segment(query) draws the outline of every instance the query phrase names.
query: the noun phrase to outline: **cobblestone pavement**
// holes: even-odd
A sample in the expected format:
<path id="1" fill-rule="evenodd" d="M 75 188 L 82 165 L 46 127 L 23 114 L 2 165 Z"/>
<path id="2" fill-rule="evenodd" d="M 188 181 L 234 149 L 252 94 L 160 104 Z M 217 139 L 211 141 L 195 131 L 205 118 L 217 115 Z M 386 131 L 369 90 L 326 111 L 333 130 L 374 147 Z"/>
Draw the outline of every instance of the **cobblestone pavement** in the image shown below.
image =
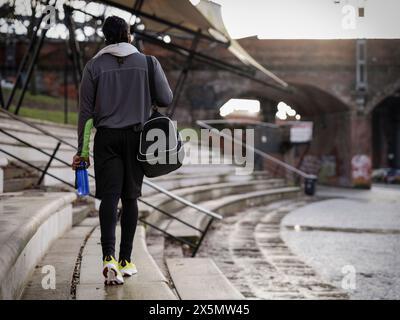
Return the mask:
<path id="1" fill-rule="evenodd" d="M 280 234 L 280 222 L 287 213 L 306 204 L 306 200 L 293 201 L 292 200 L 277 202 L 265 207 L 252 208 L 230 217 L 225 217 L 222 222 L 215 223 L 213 228 L 206 238 L 197 256 L 209 256 L 213 258 L 219 267 L 233 284 L 240 290 L 245 297 L 252 299 L 347 299 L 348 297 L 346 293 L 325 281 L 308 265 L 291 251 L 282 240 Z"/>
<path id="2" fill-rule="evenodd" d="M 400 189 L 375 186 L 370 190 L 359 190 L 326 188 L 320 187 L 318 194 L 322 196 L 336 198 L 313 203 L 293 211 L 284 218 L 282 222 L 283 227 L 281 234 L 285 242 L 294 253 L 299 256 L 322 275 L 327 280 L 337 286 L 342 286 L 344 276 L 352 272 L 354 276 L 353 285 L 346 290 L 352 299 L 400 299 Z"/>

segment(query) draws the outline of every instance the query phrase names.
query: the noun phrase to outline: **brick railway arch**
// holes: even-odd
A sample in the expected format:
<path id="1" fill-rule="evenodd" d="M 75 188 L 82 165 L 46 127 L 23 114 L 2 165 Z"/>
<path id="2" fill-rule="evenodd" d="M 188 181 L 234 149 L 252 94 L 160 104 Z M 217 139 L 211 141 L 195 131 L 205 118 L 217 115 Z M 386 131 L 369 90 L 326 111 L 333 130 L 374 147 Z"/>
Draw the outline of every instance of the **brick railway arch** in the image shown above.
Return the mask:
<path id="1" fill-rule="evenodd" d="M 336 96 L 316 86 L 300 83 L 289 83 L 293 89 L 293 92 L 287 92 L 259 85 L 251 86 L 252 87 L 242 86 L 239 90 L 236 86 L 219 92 L 214 91 L 216 96 L 215 101 L 215 111 L 218 111 L 221 106 L 230 99 L 234 98 L 245 99 L 256 99 L 261 101 L 261 108 L 266 107 L 271 108 L 275 103 L 275 107 L 279 101 L 283 101 L 294 108 L 303 116 L 309 118 L 317 117 L 333 113 L 350 112 L 352 108 Z M 262 102 L 271 101 L 270 105 Z"/>
<path id="2" fill-rule="evenodd" d="M 256 99 L 261 102 L 261 112 L 263 112 L 263 121 L 272 122 L 275 120 L 276 107 L 279 101 L 283 101 L 292 107 L 302 116 L 302 120 L 314 121 L 314 129 L 313 140 L 308 149 L 303 146 L 299 147 L 296 152 L 306 152 L 308 156 L 313 157 L 321 161 L 323 167 L 325 159 L 333 159 L 335 174 L 331 176 L 325 176 L 321 178 L 321 182 L 331 184 L 338 184 L 347 186 L 351 186 L 351 159 L 352 155 L 351 136 L 354 134 L 352 130 L 353 120 L 352 112 L 353 108 L 332 94 L 316 86 L 304 83 L 289 83 L 295 89 L 293 93 L 287 93 L 260 85 L 254 85 L 250 87 L 244 86 L 229 88 L 225 85 L 225 90 L 216 93 L 215 103 L 215 107 L 213 111 L 214 118 L 220 118 L 218 111 L 221 106 L 231 98 Z M 210 113 L 208 118 L 213 118 Z M 295 165 L 298 163 L 291 163 Z"/>
<path id="3" fill-rule="evenodd" d="M 376 99 L 371 101 L 371 106 L 366 111 L 371 119 L 372 125 L 372 162 L 373 168 L 385 168 L 400 169 L 400 79 L 397 82 L 386 87 Z"/>
<path id="4" fill-rule="evenodd" d="M 375 109 L 381 105 L 384 100 L 400 91 L 400 78 L 394 82 L 387 85 L 373 96 L 368 102 L 365 108 L 365 113 L 368 114 L 372 113 Z"/>

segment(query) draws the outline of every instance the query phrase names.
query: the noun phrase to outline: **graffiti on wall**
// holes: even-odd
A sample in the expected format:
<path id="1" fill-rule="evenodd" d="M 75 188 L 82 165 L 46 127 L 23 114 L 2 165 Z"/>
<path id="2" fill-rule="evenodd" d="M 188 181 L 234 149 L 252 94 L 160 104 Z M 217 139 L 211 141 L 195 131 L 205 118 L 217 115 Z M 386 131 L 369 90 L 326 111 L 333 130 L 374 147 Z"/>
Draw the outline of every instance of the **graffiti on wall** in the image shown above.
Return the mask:
<path id="1" fill-rule="evenodd" d="M 357 155 L 353 156 L 351 163 L 352 169 L 352 182 L 354 187 L 357 187 L 368 188 L 371 186 L 371 182 L 372 170 L 371 160 L 369 156 L 362 154 Z"/>
<path id="2" fill-rule="evenodd" d="M 319 180 L 326 183 L 333 182 L 335 181 L 337 177 L 336 162 L 336 157 L 333 155 L 325 155 L 321 156 L 321 167 L 319 173 Z"/>

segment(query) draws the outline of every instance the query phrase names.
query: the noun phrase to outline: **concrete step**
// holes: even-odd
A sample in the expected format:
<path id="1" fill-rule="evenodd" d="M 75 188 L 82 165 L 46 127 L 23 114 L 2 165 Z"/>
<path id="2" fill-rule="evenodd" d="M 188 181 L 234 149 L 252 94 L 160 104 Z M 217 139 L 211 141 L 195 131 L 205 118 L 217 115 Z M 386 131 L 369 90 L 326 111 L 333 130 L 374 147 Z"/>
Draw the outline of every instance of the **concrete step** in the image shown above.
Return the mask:
<path id="1" fill-rule="evenodd" d="M 198 205 L 225 216 L 233 214 L 245 208 L 262 205 L 279 199 L 297 197 L 300 192 L 300 188 L 296 187 L 285 187 L 268 190 L 257 191 L 235 195 L 231 195 L 216 199 L 206 201 L 198 203 Z M 176 213 L 175 216 L 199 229 L 204 230 L 210 219 L 207 215 L 203 214 L 192 208 L 184 208 Z M 171 220 L 171 221 L 166 230 L 171 234 L 178 238 L 183 238 L 188 239 L 191 241 L 198 241 L 201 235 L 200 232 L 187 226 L 176 220 Z"/>
<path id="2" fill-rule="evenodd" d="M 54 148 L 58 141 L 57 139 L 50 136 L 47 136 L 39 132 L 29 132 L 12 130 L 12 129 L 1 128 L 11 135 L 7 135 L 0 131 L 0 144 L 14 144 L 22 146 L 26 144 L 17 140 L 16 138 L 41 148 L 48 149 Z M 64 139 L 61 137 L 59 138 L 64 141 L 73 145 L 77 145 L 77 138 L 71 139 Z M 60 149 L 69 150 L 74 148 L 66 144 L 61 144 Z"/>
<path id="3" fill-rule="evenodd" d="M 49 167 L 48 172 L 56 177 L 72 184 L 76 183 L 75 182 L 75 171 L 72 170 L 70 166 L 57 166 L 53 165 Z M 56 186 L 61 184 L 63 183 L 54 178 L 48 175 L 46 175 L 44 179 L 43 184 L 45 186 Z M 94 167 L 93 165 L 88 168 L 88 173 L 94 176 Z M 89 178 L 89 185 L 90 183 L 93 187 L 94 185 L 94 179 L 90 177 Z M 94 187 L 93 189 L 89 189 L 94 192 Z M 71 160 L 72 162 L 72 158 L 71 156 Z"/>
<path id="4" fill-rule="evenodd" d="M 74 184 L 75 178 L 75 174 L 69 165 L 66 165 L 54 160 L 48 169 L 48 173 L 51 174 L 72 184 Z M 59 186 L 63 185 L 63 183 L 47 175 L 46 175 L 42 183 L 43 186 Z M 48 162 L 49 158 L 43 160 L 35 160 L 29 161 L 29 163 L 41 169 L 44 169 Z M 41 172 L 24 164 L 20 165 L 33 173 L 39 178 Z M 94 167 L 92 164 L 88 169 L 89 174 L 94 175 Z M 94 179 L 89 178 L 89 182 L 94 185 Z M 72 157 L 69 159 L 65 159 L 66 162 L 72 161 Z"/>
<path id="5" fill-rule="evenodd" d="M 183 174 L 200 173 L 206 173 L 210 174 L 210 172 L 217 172 L 220 174 L 235 174 L 235 166 L 231 165 L 221 164 L 215 164 L 211 165 L 207 164 L 189 164 L 185 165 L 185 163 L 184 165 L 178 169 L 177 173 Z"/>
<path id="6" fill-rule="evenodd" d="M 170 191 L 175 190 L 186 187 L 216 183 L 224 181 L 226 176 L 224 175 L 217 175 L 213 176 L 202 174 L 178 174 L 176 175 L 168 175 L 155 179 L 147 179 L 150 181 Z M 147 197 L 158 193 L 160 192 L 156 190 L 143 184 L 142 189 L 142 193 L 143 197 Z"/>
<path id="7" fill-rule="evenodd" d="M 16 161 L 10 161 L 3 158 L 4 162 L 0 169 L 3 173 L 1 179 L 2 188 L 3 192 L 13 192 L 20 191 L 32 188 L 36 185 L 39 178 L 38 173 L 27 167 L 22 165 Z"/>
<path id="8" fill-rule="evenodd" d="M 94 203 L 83 203 L 81 204 L 77 204 L 73 206 L 72 210 L 73 218 L 72 225 L 75 226 L 80 224 L 83 220 L 87 218 L 92 211 L 94 211 Z"/>
<path id="9" fill-rule="evenodd" d="M 28 177 L 37 176 L 37 172 L 32 172 L 34 171 L 22 165 L 20 165 L 15 161 L 10 161 L 7 166 L 3 167 L 4 175 L 4 179 L 23 178 Z"/>
<path id="10" fill-rule="evenodd" d="M 186 187 L 191 187 L 211 184 L 218 183 L 234 181 L 248 181 L 258 179 L 264 179 L 268 177 L 268 174 L 265 172 L 261 174 L 260 173 L 256 173 L 252 175 L 243 175 L 239 176 L 223 173 L 216 172 L 216 173 L 211 175 L 210 172 L 190 173 L 181 173 L 179 170 L 175 172 L 161 177 L 148 179 L 149 181 L 153 182 L 162 187 L 170 191 Z M 154 189 L 143 184 L 142 191 L 143 196 L 148 196 L 159 193 L 159 192 Z M 210 171 L 212 171 L 212 167 L 210 167 Z"/>
<path id="11" fill-rule="evenodd" d="M 98 227 L 87 242 L 83 251 L 81 266 L 80 281 L 76 289 L 76 299 L 81 300 L 91 299 L 92 300 L 112 300 L 116 299 L 129 300 L 173 300 L 178 299 L 168 285 L 168 282 L 149 253 L 145 241 L 145 230 L 143 226 L 138 226 L 136 232 L 133 249 L 133 260 L 137 267 L 139 273 L 129 278 L 125 278 L 125 282 L 123 286 L 107 286 L 103 285 L 104 279 L 101 273 L 102 263 L 101 259 L 100 232 Z M 119 243 L 120 235 L 120 229 L 118 226 L 117 231 L 117 243 Z"/>
<path id="12" fill-rule="evenodd" d="M 280 187 L 284 187 L 285 183 L 282 179 L 267 179 L 269 180 L 242 181 L 218 183 L 184 188 L 174 190 L 174 194 L 184 198 L 189 201 L 196 203 L 211 199 L 215 199 L 232 194 L 236 194 L 260 190 L 263 190 Z M 162 194 L 158 194 L 147 198 L 145 196 L 144 200 L 167 212 L 172 213 L 178 211 L 186 206 L 181 203 Z M 151 223 L 157 223 L 167 216 L 154 209 L 143 205 L 141 208 L 141 214 Z"/>
<path id="13" fill-rule="evenodd" d="M 12 155 L 29 162 L 34 162 L 47 163 L 49 160 L 49 156 L 37 150 L 30 147 L 19 144 L 12 144 L 4 143 L 0 141 L 1 148 Z M 68 162 L 72 161 L 73 156 L 76 154 L 76 151 L 72 149 L 69 150 L 65 149 L 59 149 L 56 156 L 58 158 Z M 52 154 L 54 149 L 56 145 L 54 144 L 50 146 L 42 149 L 49 154 Z M 54 159 L 51 166 L 64 166 L 66 165 Z M 13 157 L 6 154 L 1 154 L 10 161 L 15 160 Z"/>
<path id="14" fill-rule="evenodd" d="M 0 195 L 1 204 L 0 209 L 0 219 L 2 222 L 0 228 L 0 299 L 15 299 L 19 298 L 26 283 L 33 271 L 36 265 L 47 251 L 53 242 L 72 226 L 72 202 L 76 199 L 76 195 L 72 193 L 45 193 L 38 191 L 31 190 L 22 192 L 4 194 Z"/>
<path id="15" fill-rule="evenodd" d="M 15 136 L 37 147 L 50 154 L 52 154 L 57 144 L 57 140 L 25 124 L 9 118 L 3 113 L 0 118 L 0 127 Z M 32 148 L 27 146 L 11 137 L 0 133 L 0 142 L 1 148 L 10 153 L 42 168 L 50 160 L 48 156 Z M 66 126 L 38 120 L 28 119 L 33 123 L 47 130 L 67 142 L 76 145 L 77 139 L 76 128 L 73 126 Z M 69 167 L 54 159 L 48 172 L 69 182 L 73 182 L 75 178 L 71 178 L 71 171 Z M 70 162 L 76 153 L 75 149 L 62 143 L 56 155 L 60 159 Z M 51 186 L 59 184 L 57 180 L 50 177 L 46 176 L 43 182 L 44 186 Z M 11 161 L 15 160 L 11 156 L 3 155 Z"/>
<path id="16" fill-rule="evenodd" d="M 36 119 L 28 118 L 24 118 L 35 125 L 40 127 L 50 132 L 64 140 L 69 139 L 76 139 L 77 133 L 76 126 L 72 125 L 65 125 Z M 19 121 L 13 119 L 2 113 L 0 115 L 0 127 L 6 130 L 10 130 L 31 133 L 29 134 L 33 134 L 44 135 L 34 128 L 23 123 Z"/>
<path id="17" fill-rule="evenodd" d="M 214 175 L 210 176 L 210 175 L 206 173 L 201 174 L 182 174 L 168 175 L 154 179 L 147 179 L 170 191 L 174 192 L 182 188 L 198 186 L 202 186 L 232 181 L 243 181 L 245 182 L 250 180 L 261 179 L 268 176 L 266 173 L 246 176 L 234 176 L 223 174 Z M 74 174 L 70 167 L 64 166 L 51 166 L 48 172 L 72 184 L 74 183 Z M 156 190 L 143 184 L 142 189 L 142 197 L 143 199 L 160 193 Z M 61 186 L 59 181 L 51 177 L 46 176 L 44 180 L 44 186 Z M 89 178 L 90 188 L 91 192 L 95 193 L 95 188 L 94 179 Z M 37 161 L 31 163 L 42 167 L 44 166 L 44 162 Z M 89 169 L 90 174 L 94 175 L 94 166 L 92 165 Z M 146 206 L 142 206 L 143 210 L 145 210 Z"/>
<path id="18" fill-rule="evenodd" d="M 166 260 L 167 266 L 175 287 L 181 300 L 241 300 L 245 298 L 229 281 L 219 269 L 211 258 L 175 258 Z"/>
<path id="19" fill-rule="evenodd" d="M 20 157 L 31 164 L 41 169 L 44 169 L 50 158 L 42 154 L 35 150 L 27 148 L 20 148 L 20 149 L 3 145 L 0 146 L 11 153 Z M 74 184 L 75 178 L 74 172 L 69 165 L 63 164 L 56 160 L 53 161 L 48 169 L 48 173 L 53 175 L 69 183 Z M 52 177 L 46 174 L 42 182 L 42 186 L 59 186 L 63 184 L 63 183 Z M 41 172 L 27 165 L 22 165 L 21 163 L 21 168 L 25 168 L 32 174 L 26 174 L 31 177 L 36 175 L 35 185 L 41 173 Z M 65 161 L 72 161 L 72 154 L 70 157 L 66 157 L 61 154 L 57 156 L 61 159 L 65 159 Z M 30 153 L 29 158 L 24 157 L 19 154 L 17 154 L 23 150 L 25 152 Z M 94 167 L 95 166 L 91 165 L 88 170 L 89 174 L 94 175 Z M 10 187 L 7 192 L 18 191 L 14 187 Z M 14 179 L 8 179 L 6 178 L 9 183 L 12 184 Z M 11 156 L 7 161 L 13 161 Z M 11 173 L 7 173 L 10 175 L 15 175 L 18 174 Z M 93 183 L 94 185 L 94 181 L 91 177 L 90 179 Z"/>
<path id="20" fill-rule="evenodd" d="M 66 300 L 75 298 L 79 300 L 112 299 L 135 299 L 168 300 L 177 298 L 167 284 L 167 281 L 148 252 L 145 242 L 145 231 L 143 226 L 138 226 L 134 242 L 134 260 L 139 272 L 130 278 L 126 278 L 124 286 L 104 286 L 104 280 L 101 272 L 102 264 L 101 258 L 100 233 L 98 225 L 98 217 L 94 218 L 87 218 L 57 240 L 37 266 L 31 278 L 22 295 L 22 299 Z M 43 275 L 42 268 L 49 265 L 53 266 L 57 276 L 56 288 L 46 290 L 42 285 Z M 117 227 L 117 243 L 120 238 L 120 228 Z M 70 285 L 73 283 L 78 285 Z"/>
<path id="21" fill-rule="evenodd" d="M 224 177 L 226 181 L 246 181 L 250 179 L 264 179 L 269 177 L 268 172 L 262 171 L 255 171 L 251 174 L 247 175 L 232 175 L 214 171 L 219 167 L 214 167 L 210 165 L 209 167 L 209 171 L 201 172 L 196 172 L 196 166 L 193 170 L 193 172 L 186 172 L 178 170 L 163 176 L 158 177 L 154 178 L 149 178 L 149 180 L 158 183 L 163 181 L 167 181 L 180 180 L 184 178 L 196 178 L 207 177 L 220 176 Z M 212 172 L 215 174 L 210 175 L 210 172 Z"/>
<path id="22" fill-rule="evenodd" d="M 26 300 L 67 300 L 72 299 L 71 286 L 80 251 L 87 236 L 92 232 L 98 223 L 98 218 L 88 218 L 80 224 L 76 226 L 55 241 L 41 261 L 37 265 L 29 282 L 25 288 L 23 293 L 21 299 Z M 45 266 L 52 266 L 55 272 L 56 278 L 55 288 L 49 288 L 43 287 L 42 282 L 45 275 L 41 270 L 47 270 Z M 92 225 L 94 221 L 96 225 Z"/>
<path id="23" fill-rule="evenodd" d="M 39 177 L 22 177 L 24 178 L 19 178 L 5 179 L 4 182 L 4 192 L 14 192 L 21 191 L 33 188 L 37 184 L 38 178 Z"/>

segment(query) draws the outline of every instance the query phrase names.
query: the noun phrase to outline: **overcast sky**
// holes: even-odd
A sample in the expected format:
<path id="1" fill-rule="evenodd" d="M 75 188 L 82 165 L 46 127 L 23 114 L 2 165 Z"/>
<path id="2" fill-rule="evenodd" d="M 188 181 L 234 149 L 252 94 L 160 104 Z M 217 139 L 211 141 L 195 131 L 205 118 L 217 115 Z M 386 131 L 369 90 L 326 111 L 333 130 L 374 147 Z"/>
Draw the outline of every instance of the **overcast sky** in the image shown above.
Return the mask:
<path id="1" fill-rule="evenodd" d="M 261 38 L 295 39 L 302 38 L 320 39 L 353 38 L 400 38 L 400 0 L 289 0 L 213 0 L 222 5 L 222 12 L 225 24 L 232 37 L 237 38 L 248 36 L 257 35 Z M 363 18 L 358 16 L 358 7 L 365 7 L 365 14 Z M 351 24 L 351 5 L 355 10 L 355 24 Z"/>
<path id="2" fill-rule="evenodd" d="M 327 39 L 350 38 L 400 38 L 400 0 L 212 0 L 222 5 L 222 13 L 225 25 L 233 38 L 239 38 L 256 35 L 262 39 Z M 65 25 L 60 24 L 49 30 L 48 36 L 65 37 L 66 33 Z M 17 0 L 17 6 L 16 13 L 29 14 L 30 0 Z M 108 7 L 105 15 L 118 14 L 131 23 L 132 15 L 127 12 Z M 105 6 L 91 3 L 84 9 L 96 14 L 102 14 Z M 17 33 L 26 33 L 26 26 L 21 22 L 14 25 Z M 85 15 L 75 11 L 74 18 L 80 22 L 85 21 Z M 80 8 L 85 6 L 85 1 L 73 0 L 74 7 Z M 7 25 L 0 23 L 0 32 L 10 32 Z M 86 27 L 85 32 L 89 36 L 94 32 L 94 28 Z M 85 37 L 80 29 L 76 37 L 82 41 Z M 359 8 L 364 8 L 364 17 L 359 17 Z M 62 1 L 58 1 L 58 9 L 62 9 Z M 0 0 L 0 5 L 4 4 L 8 0 Z M 194 4 L 200 0 L 189 0 Z"/>

